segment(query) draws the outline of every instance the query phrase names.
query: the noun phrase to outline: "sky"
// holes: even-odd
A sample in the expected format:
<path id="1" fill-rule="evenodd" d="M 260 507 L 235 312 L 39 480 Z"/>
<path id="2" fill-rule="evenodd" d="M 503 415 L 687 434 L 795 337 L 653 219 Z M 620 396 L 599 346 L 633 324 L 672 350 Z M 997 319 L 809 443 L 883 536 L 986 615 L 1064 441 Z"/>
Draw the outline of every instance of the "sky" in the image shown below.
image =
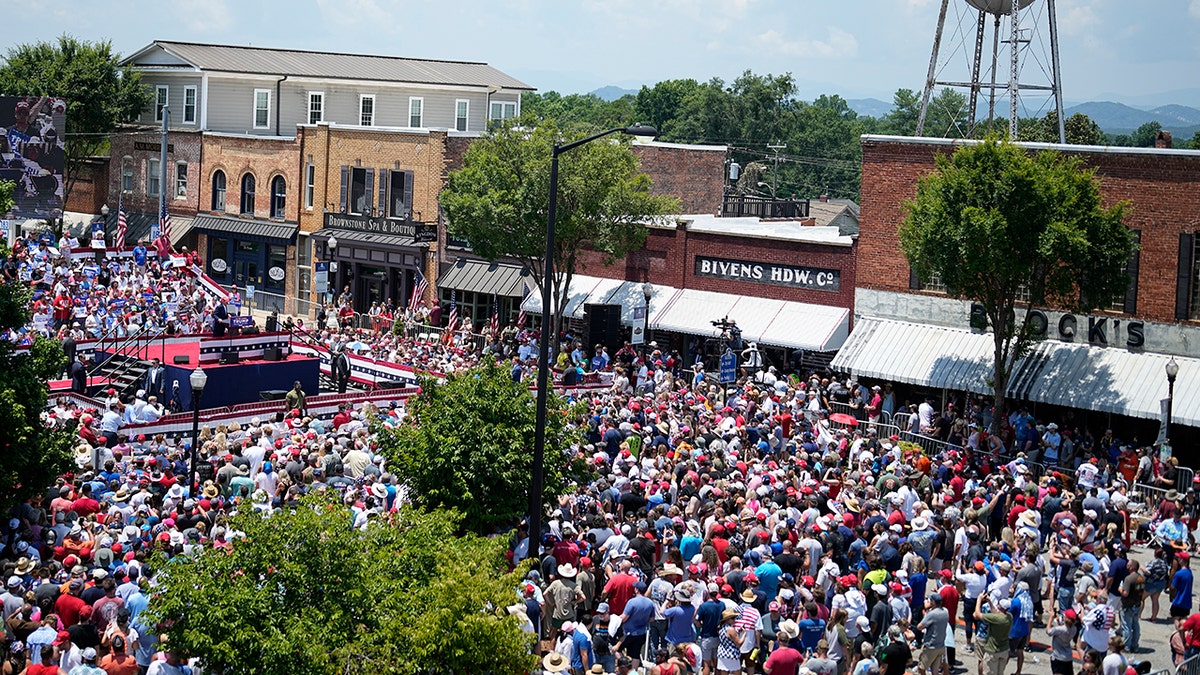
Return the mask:
<path id="1" fill-rule="evenodd" d="M 403 0 L 58 0 L 39 6 L 37 18 L 10 25 L 8 44 L 52 39 L 64 32 L 86 40 L 108 39 L 124 55 L 160 39 L 487 62 L 541 90 L 580 94 L 607 85 L 633 89 L 667 79 L 682 78 L 731 80 L 747 69 L 760 74 L 792 73 L 799 85 L 799 99 L 810 99 L 827 92 L 847 97 L 888 99 L 898 87 L 921 89 L 928 65 L 941 0 Z M 1057 0 L 1065 101 L 1112 100 L 1149 105 L 1176 102 L 1200 105 L 1200 0 Z M 966 0 L 951 0 L 944 49 L 953 55 L 963 25 L 971 32 Z M 967 77 L 961 50 L 942 70 L 947 79 Z M 1047 0 L 1036 0 L 1030 11 L 1044 18 Z M 17 5 L 16 0 L 0 0 L 0 7 Z"/>

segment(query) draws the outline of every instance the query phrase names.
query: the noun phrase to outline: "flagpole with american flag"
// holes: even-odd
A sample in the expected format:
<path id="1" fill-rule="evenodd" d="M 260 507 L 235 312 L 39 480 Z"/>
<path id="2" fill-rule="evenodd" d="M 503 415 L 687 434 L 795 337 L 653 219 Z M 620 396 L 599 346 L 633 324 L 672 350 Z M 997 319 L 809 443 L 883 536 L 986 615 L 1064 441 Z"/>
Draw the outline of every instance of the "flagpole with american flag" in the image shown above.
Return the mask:
<path id="1" fill-rule="evenodd" d="M 452 289 L 451 302 L 448 322 L 445 330 L 445 334 L 447 341 L 451 341 L 453 338 L 453 334 L 457 327 L 458 321 L 458 310 L 456 300 L 456 290 Z"/>
<path id="2" fill-rule="evenodd" d="M 127 220 L 126 215 L 123 209 L 122 199 L 119 195 L 118 204 L 118 219 L 115 243 L 115 248 L 117 249 L 118 255 L 124 250 L 127 233 Z"/>
<path id="3" fill-rule="evenodd" d="M 491 331 L 494 335 L 499 333 L 500 329 L 500 319 L 499 312 L 498 295 L 494 295 L 493 312 L 490 323 L 490 327 Z"/>
<path id="4" fill-rule="evenodd" d="M 171 219 L 165 198 L 161 203 L 159 226 L 159 237 L 165 239 L 168 248 L 174 248 L 170 246 L 171 236 Z"/>
<path id="5" fill-rule="evenodd" d="M 423 296 L 429 285 L 423 274 L 419 270 L 416 271 L 417 277 L 417 282 L 414 287 L 408 306 L 410 313 L 416 313 L 420 306 Z"/>

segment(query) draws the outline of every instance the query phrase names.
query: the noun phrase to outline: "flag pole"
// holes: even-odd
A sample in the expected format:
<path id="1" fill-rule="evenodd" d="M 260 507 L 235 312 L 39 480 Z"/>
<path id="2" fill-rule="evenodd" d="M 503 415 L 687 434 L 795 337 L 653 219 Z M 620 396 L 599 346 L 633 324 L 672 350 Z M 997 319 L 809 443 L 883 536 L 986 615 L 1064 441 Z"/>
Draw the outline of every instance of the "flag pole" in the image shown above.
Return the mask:
<path id="1" fill-rule="evenodd" d="M 167 208 L 168 168 L 167 162 L 168 148 L 168 138 L 169 108 L 165 104 L 161 109 L 162 113 L 162 122 L 160 152 L 160 201 L 159 216 L 161 224 L 162 214 L 166 212 Z M 161 237 L 165 235 L 160 226 L 159 236 Z"/>

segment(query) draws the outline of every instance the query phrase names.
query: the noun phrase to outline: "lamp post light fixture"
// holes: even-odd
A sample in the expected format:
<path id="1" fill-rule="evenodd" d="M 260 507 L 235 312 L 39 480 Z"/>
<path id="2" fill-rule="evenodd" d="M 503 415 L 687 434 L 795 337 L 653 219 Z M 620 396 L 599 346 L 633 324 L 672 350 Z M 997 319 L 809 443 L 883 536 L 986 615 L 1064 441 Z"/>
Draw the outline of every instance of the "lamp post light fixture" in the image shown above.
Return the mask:
<path id="1" fill-rule="evenodd" d="M 190 459 L 189 482 L 189 496 L 196 496 L 198 442 L 200 401 L 207 382 L 207 375 L 201 367 L 197 367 L 189 376 L 189 381 L 191 388 L 193 415 L 192 440 Z"/>
<path id="2" fill-rule="evenodd" d="M 649 348 L 649 307 L 650 301 L 653 295 L 654 288 L 652 284 L 647 281 L 642 284 L 642 291 L 645 302 L 644 311 L 644 317 L 642 346 L 644 357 L 648 357 L 650 353 Z"/>
<path id="3" fill-rule="evenodd" d="M 1165 367 L 1168 383 L 1168 391 L 1167 408 L 1165 428 L 1165 436 L 1169 444 L 1170 432 L 1173 410 L 1173 391 L 1175 382 L 1179 372 L 1179 366 L 1172 355 Z"/>
<path id="4" fill-rule="evenodd" d="M 566 152 L 600 138 L 617 133 L 633 136 L 650 137 L 658 136 L 655 127 L 639 124 L 634 126 L 613 128 L 569 143 L 555 144 L 552 151 L 542 284 L 541 325 L 538 348 L 537 396 L 536 407 L 535 442 L 529 501 L 529 556 L 540 559 L 541 522 L 543 506 L 542 497 L 544 482 L 544 459 L 546 442 L 549 375 L 550 341 L 555 338 L 551 334 L 551 286 L 554 278 L 553 265 L 555 247 L 554 243 L 559 165 L 559 156 Z"/>

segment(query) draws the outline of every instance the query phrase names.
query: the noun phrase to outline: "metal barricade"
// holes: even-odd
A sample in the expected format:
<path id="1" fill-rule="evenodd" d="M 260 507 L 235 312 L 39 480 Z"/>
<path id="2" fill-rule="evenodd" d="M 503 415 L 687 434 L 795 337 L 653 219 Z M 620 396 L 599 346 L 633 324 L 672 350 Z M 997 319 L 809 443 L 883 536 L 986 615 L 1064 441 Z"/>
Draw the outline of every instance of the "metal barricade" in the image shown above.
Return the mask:
<path id="1" fill-rule="evenodd" d="M 1178 466 L 1177 471 L 1176 489 L 1182 493 L 1189 488 L 1193 487 L 1195 474 L 1194 470 L 1188 467 Z"/>
<path id="2" fill-rule="evenodd" d="M 1183 660 L 1174 670 L 1174 675 L 1200 675 L 1200 654 L 1199 654 Z"/>
<path id="3" fill-rule="evenodd" d="M 919 434 L 912 434 L 911 433 L 901 435 L 902 440 L 914 443 L 922 448 L 926 454 L 932 456 L 948 450 L 956 450 L 958 447 L 939 439 Z"/>
<path id="4" fill-rule="evenodd" d="M 1145 504 L 1149 510 L 1156 509 L 1166 495 L 1169 490 L 1161 487 L 1138 482 L 1135 482 L 1132 487 L 1131 492 L 1134 499 Z"/>

